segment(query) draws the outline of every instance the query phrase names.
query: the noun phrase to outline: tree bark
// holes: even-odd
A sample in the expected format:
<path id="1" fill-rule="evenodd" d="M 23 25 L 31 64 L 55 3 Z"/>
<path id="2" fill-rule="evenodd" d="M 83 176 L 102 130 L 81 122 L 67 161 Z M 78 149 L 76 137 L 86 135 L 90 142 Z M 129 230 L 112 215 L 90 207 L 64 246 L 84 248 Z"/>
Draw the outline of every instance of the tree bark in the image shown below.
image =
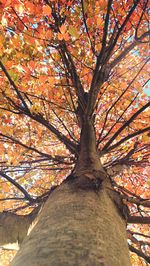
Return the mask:
<path id="1" fill-rule="evenodd" d="M 7 247 L 11 247 L 14 249 L 18 249 L 18 247 L 17 245 L 21 243 L 25 237 L 27 235 L 28 229 L 33 220 L 31 216 L 32 215 L 25 215 L 27 216 L 21 215 L 19 216 L 15 214 L 7 212 L 2 212 L 4 213 L 0 213 L 0 247 L 7 248 Z"/>
<path id="2" fill-rule="evenodd" d="M 71 177 L 72 180 L 68 179 L 55 189 L 45 204 L 40 214 L 39 213 L 37 223 L 29 235 L 25 239 L 22 244 L 21 247 L 13 261 L 10 265 L 15 266 L 75 266 L 79 265 L 84 266 L 127 266 L 131 265 L 129 255 L 126 233 L 126 222 L 120 214 L 114 203 L 109 195 L 110 188 L 108 188 L 105 180 L 97 192 L 93 186 L 92 188 L 92 181 L 83 176 L 84 177 L 77 178 Z"/>

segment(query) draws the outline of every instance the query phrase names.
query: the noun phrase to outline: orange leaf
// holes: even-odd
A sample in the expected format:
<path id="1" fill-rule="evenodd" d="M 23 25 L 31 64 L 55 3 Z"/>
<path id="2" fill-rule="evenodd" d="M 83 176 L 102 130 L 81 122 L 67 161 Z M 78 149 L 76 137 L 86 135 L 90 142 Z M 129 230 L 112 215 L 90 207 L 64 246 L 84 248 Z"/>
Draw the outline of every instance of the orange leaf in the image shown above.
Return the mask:
<path id="1" fill-rule="evenodd" d="M 103 24 L 103 19 L 100 17 L 99 16 L 96 20 L 97 24 L 97 26 L 101 26 L 102 28 Z"/>
<path id="2" fill-rule="evenodd" d="M 25 4 L 26 8 L 32 12 L 34 12 L 36 7 L 35 6 L 32 2 L 27 1 Z"/>
<path id="3" fill-rule="evenodd" d="M 63 34 L 65 34 L 66 30 L 67 30 L 65 25 L 63 24 L 60 28 L 60 32 Z"/>
<path id="4" fill-rule="evenodd" d="M 47 5 L 43 7 L 43 14 L 47 16 L 50 16 L 52 12 L 52 10 L 50 6 Z"/>

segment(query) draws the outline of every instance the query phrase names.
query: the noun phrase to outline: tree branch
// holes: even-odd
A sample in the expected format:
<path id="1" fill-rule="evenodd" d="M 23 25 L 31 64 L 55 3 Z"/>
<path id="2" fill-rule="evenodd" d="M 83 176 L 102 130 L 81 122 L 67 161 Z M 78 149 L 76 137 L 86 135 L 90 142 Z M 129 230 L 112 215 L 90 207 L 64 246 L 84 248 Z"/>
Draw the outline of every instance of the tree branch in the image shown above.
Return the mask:
<path id="1" fill-rule="evenodd" d="M 130 250 L 130 251 L 135 253 L 139 256 L 145 259 L 146 262 L 150 263 L 150 258 L 143 253 L 142 251 L 137 249 L 131 245 L 128 245 Z"/>
<path id="2" fill-rule="evenodd" d="M 27 234 L 30 224 L 33 222 L 37 215 L 39 210 L 39 207 L 38 207 L 32 211 L 29 215 L 17 215 L 13 213 L 9 212 L 4 212 L 0 213 L 0 247 L 8 248 L 7 247 L 7 245 L 14 244 L 20 244 L 23 240 Z"/>
<path id="3" fill-rule="evenodd" d="M 14 89 L 18 97 L 21 101 L 27 113 L 30 113 L 29 109 L 25 101 L 17 87 L 14 82 L 11 78 L 8 72 L 1 61 L 0 62 L 0 66 L 8 79 L 11 85 Z"/>
<path id="4" fill-rule="evenodd" d="M 107 11 L 105 18 L 104 27 L 102 41 L 102 47 L 99 55 L 97 61 L 97 65 L 95 70 L 95 72 L 97 68 L 98 70 L 99 64 L 103 56 L 104 50 L 105 52 L 106 42 L 108 32 L 109 20 L 111 8 L 113 0 L 108 0 Z"/>
<path id="5" fill-rule="evenodd" d="M 29 111 L 30 112 L 26 111 L 26 108 L 24 108 L 21 106 L 16 105 L 14 101 L 11 99 L 3 92 L 3 95 L 7 98 L 8 102 L 10 101 L 14 107 L 18 110 L 20 110 L 19 111 L 18 115 L 21 112 L 26 115 L 30 117 L 32 119 L 38 122 L 43 125 L 47 128 L 66 146 L 71 153 L 76 153 L 76 145 L 60 132 L 45 119 L 44 118 L 42 115 L 38 114 L 33 114 Z M 7 110 L 11 112 L 13 111 L 9 110 Z"/>
<path id="6" fill-rule="evenodd" d="M 114 48 L 121 33 L 125 27 L 130 18 L 134 11 L 140 1 L 141 0 L 135 0 L 133 5 L 129 11 L 121 26 L 118 31 L 118 33 L 117 33 L 115 38 L 112 44 L 111 46 L 110 44 L 109 51 L 109 55 L 113 49 Z"/>
<path id="7" fill-rule="evenodd" d="M 13 179 L 4 173 L 5 172 L 0 171 L 0 175 L 12 184 L 24 194 L 26 200 L 30 201 L 28 202 L 33 202 L 34 200 L 24 188 Z"/>
<path id="8" fill-rule="evenodd" d="M 58 156 L 54 157 L 46 153 L 41 152 L 35 148 L 29 146 L 10 136 L 8 136 L 4 134 L 0 133 L 0 137 L 1 136 L 12 141 L 17 144 L 18 144 L 23 147 L 36 153 L 37 153 L 43 157 L 45 157 L 50 160 L 55 161 L 61 162 L 63 163 L 61 156 L 60 157 Z"/>
<path id="9" fill-rule="evenodd" d="M 144 199 L 138 200 L 140 199 L 125 196 L 124 198 L 127 199 L 128 202 L 135 204 L 139 206 L 141 205 L 147 208 L 150 208 L 150 199 Z"/>
<path id="10" fill-rule="evenodd" d="M 103 148 L 104 151 L 107 150 L 107 149 L 110 145 L 116 138 L 126 127 L 130 125 L 130 123 L 134 121 L 135 118 L 147 108 L 150 106 L 150 102 L 147 103 L 142 107 L 134 114 L 132 115 L 130 119 L 123 124 L 110 139 L 105 145 Z M 132 137 L 137 135 L 138 134 L 136 131 L 135 133 L 131 134 L 126 137 L 126 140 Z M 122 142 L 120 143 L 121 142 L 117 142 L 119 143 L 119 146 Z M 146 132 L 149 129 L 150 128 L 147 128 Z M 144 130 L 143 132 L 139 133 L 140 134 L 144 132 L 145 132 Z M 112 146 L 114 150 L 114 145 Z M 133 135 L 134 134 L 136 135 Z"/>
<path id="11" fill-rule="evenodd" d="M 106 113 L 105 119 L 104 122 L 102 129 L 99 135 L 98 141 L 97 142 L 97 146 L 105 139 L 116 125 L 120 120 L 128 109 L 133 103 L 137 97 L 139 93 L 137 93 L 133 99 L 129 104 L 124 110 L 123 112 L 111 127 L 105 135 L 101 138 L 102 135 L 105 129 L 105 128 L 107 121 L 108 115 L 109 113 L 118 101 L 118 99 L 113 103 Z M 128 86 L 125 91 L 121 94 L 119 98 L 121 98 L 123 95 L 128 89 Z"/>
<path id="12" fill-rule="evenodd" d="M 60 42 L 60 50 L 63 60 L 63 61 L 66 66 L 68 71 L 71 75 L 72 82 L 76 90 L 76 93 L 80 102 L 82 108 L 84 111 L 85 106 L 84 95 L 84 90 L 79 77 L 77 73 L 76 68 L 71 55 L 68 49 L 64 40 Z"/>
<path id="13" fill-rule="evenodd" d="M 117 65 L 132 49 L 137 45 L 141 43 L 142 39 L 143 39 L 147 36 L 149 36 L 150 32 L 150 31 L 148 31 L 143 34 L 137 39 L 127 47 L 125 48 L 123 52 L 110 63 L 110 65 L 111 69 Z"/>
<path id="14" fill-rule="evenodd" d="M 38 114 L 30 114 L 29 116 L 34 120 L 38 122 L 43 125 L 48 129 L 63 143 L 64 143 L 67 148 L 71 153 L 76 154 L 77 154 L 77 146 L 64 135 L 60 132 L 59 132 L 57 128 L 56 128 L 52 125 L 46 120 L 45 121 L 44 117 Z"/>
<path id="15" fill-rule="evenodd" d="M 96 55 L 95 49 L 93 45 L 92 40 L 91 40 L 88 28 L 86 21 L 84 7 L 84 2 L 85 1 L 81 0 L 81 4 L 82 10 L 83 20 L 85 27 L 88 38 L 91 46 L 91 49 L 94 55 Z"/>
<path id="16" fill-rule="evenodd" d="M 127 223 L 140 224 L 150 224 L 150 217 L 135 216 L 129 216 L 127 222 Z"/>
<path id="17" fill-rule="evenodd" d="M 142 129 L 131 134 L 130 134 L 127 136 L 123 138 L 118 142 L 111 146 L 109 147 L 111 148 L 104 149 L 104 148 L 101 150 L 105 152 L 103 153 L 107 153 L 119 146 L 126 141 L 136 136 L 146 132 L 150 130 L 150 127 L 149 127 Z"/>

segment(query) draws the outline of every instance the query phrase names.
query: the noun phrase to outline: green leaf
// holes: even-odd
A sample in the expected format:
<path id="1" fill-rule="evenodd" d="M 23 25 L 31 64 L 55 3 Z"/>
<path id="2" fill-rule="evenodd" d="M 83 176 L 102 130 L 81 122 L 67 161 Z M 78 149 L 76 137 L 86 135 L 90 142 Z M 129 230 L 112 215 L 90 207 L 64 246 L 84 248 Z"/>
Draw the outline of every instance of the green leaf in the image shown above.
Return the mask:
<path id="1" fill-rule="evenodd" d="M 80 34 L 77 30 L 77 29 L 72 26 L 69 27 L 69 32 L 72 37 L 78 38 L 80 35 Z"/>

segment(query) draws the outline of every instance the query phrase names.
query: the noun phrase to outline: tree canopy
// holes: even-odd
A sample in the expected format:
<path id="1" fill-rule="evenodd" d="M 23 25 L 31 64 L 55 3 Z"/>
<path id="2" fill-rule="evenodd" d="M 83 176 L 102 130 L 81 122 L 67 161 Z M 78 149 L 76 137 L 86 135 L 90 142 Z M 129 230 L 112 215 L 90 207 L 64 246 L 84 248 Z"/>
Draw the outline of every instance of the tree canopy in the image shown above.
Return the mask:
<path id="1" fill-rule="evenodd" d="M 19 214 L 27 214 L 47 199 L 50 193 L 50 188 L 61 183 L 73 169 L 78 157 L 81 130 L 82 124 L 80 112 L 84 112 L 89 117 L 93 117 L 95 126 L 97 147 L 101 161 L 114 186 L 115 190 L 121 193 L 124 202 L 130 210 L 127 229 L 133 265 L 147 265 L 144 261 L 148 261 L 149 239 L 148 235 L 150 219 L 147 209 L 150 205 L 149 191 L 150 181 L 148 177 L 149 169 L 149 105 L 148 97 L 145 92 L 148 86 L 148 43 L 149 39 L 148 20 L 148 0 L 138 0 L 117 1 L 109 0 L 72 0 L 68 1 L 62 0 L 55 1 L 51 0 L 0 0 L 0 144 L 0 212 L 7 211 Z"/>

